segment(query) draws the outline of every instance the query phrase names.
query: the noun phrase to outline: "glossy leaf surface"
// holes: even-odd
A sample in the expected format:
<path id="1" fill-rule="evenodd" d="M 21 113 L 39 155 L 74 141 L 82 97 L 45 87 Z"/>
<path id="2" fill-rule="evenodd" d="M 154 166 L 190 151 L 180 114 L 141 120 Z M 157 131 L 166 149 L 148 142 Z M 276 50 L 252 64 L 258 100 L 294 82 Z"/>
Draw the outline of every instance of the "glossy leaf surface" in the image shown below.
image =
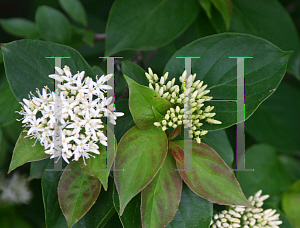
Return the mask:
<path id="1" fill-rule="evenodd" d="M 245 197 L 237 180 L 236 179 L 234 174 L 231 170 L 216 152 L 210 147 L 203 143 L 199 144 L 192 140 L 192 148 L 190 148 L 192 151 L 192 167 L 193 171 L 187 171 L 183 170 L 184 166 L 177 162 L 177 166 L 180 174 L 182 178 L 189 187 L 193 191 L 198 195 L 204 198 L 213 203 L 225 205 L 241 205 L 251 207 L 251 205 Z M 175 142 L 184 150 L 184 141 L 183 140 Z M 185 154 L 185 159 L 191 155 Z"/>
<path id="2" fill-rule="evenodd" d="M 60 206 L 69 226 L 67 227 L 72 227 L 80 218 L 86 214 L 96 201 L 98 196 L 100 192 L 101 186 L 100 181 L 95 177 L 93 177 L 84 172 L 77 162 L 71 162 L 66 168 L 61 176 L 58 186 L 58 197 Z"/>
<path id="3" fill-rule="evenodd" d="M 65 56 L 71 58 L 62 59 L 62 67 L 67 64 L 70 68 L 72 73 L 74 74 L 78 71 L 85 71 L 85 75 L 95 78 L 94 74 L 87 62 L 84 59 L 76 50 L 70 47 L 63 45 L 42 41 L 34 40 L 20 40 L 2 45 L 5 63 L 5 73 L 11 89 L 16 98 L 21 102 L 23 98 L 27 98 L 31 90 L 34 95 L 37 87 L 41 90 L 46 84 L 52 91 L 54 87 L 54 80 L 47 76 L 54 73 L 54 58 L 47 59 L 46 57 L 57 56 Z"/>
<path id="4" fill-rule="evenodd" d="M 149 129 L 154 126 L 154 122 L 162 120 L 168 109 L 172 107 L 169 101 L 165 99 L 160 97 L 155 91 L 147 87 L 140 85 L 135 82 L 130 78 L 125 76 L 127 82 L 129 87 L 129 108 L 132 115 L 134 121 L 137 126 L 142 129 Z"/>
<path id="5" fill-rule="evenodd" d="M 26 132 L 22 132 L 19 137 L 14 149 L 12 159 L 9 168 L 8 173 L 9 173 L 16 168 L 28 162 L 41 160 L 50 157 L 50 155 L 45 153 L 44 151 L 45 151 L 44 147 L 40 145 L 39 141 L 37 141 L 35 146 L 33 146 L 36 140 L 37 139 L 24 138 L 27 134 Z"/>
<path id="6" fill-rule="evenodd" d="M 107 158 L 110 156 L 108 154 L 107 147 L 99 143 L 98 142 L 99 150 L 100 154 L 94 154 L 95 158 L 91 157 L 91 158 L 85 160 L 86 165 L 81 157 L 79 161 L 79 163 L 81 167 L 86 173 L 99 179 L 105 191 L 107 190 L 108 186 L 108 180 L 112 164 L 113 164 L 114 159 L 111 160 Z M 106 135 L 107 137 L 107 126 L 108 125 L 104 124 L 105 128 L 102 129 Z M 115 153 L 117 149 L 117 142 L 114 136 L 115 142 L 114 149 Z M 114 158 L 114 155 L 111 155 L 112 158 Z M 110 128 L 108 128 L 110 132 L 111 132 Z"/>
<path id="7" fill-rule="evenodd" d="M 132 1 L 128 0 L 120 0 L 115 1 L 110 11 L 109 17 L 106 28 L 107 39 L 106 46 L 106 55 L 111 55 L 119 51 L 128 49 L 143 50 L 150 50 L 164 45 L 170 42 L 183 32 L 192 22 L 197 16 L 199 9 L 197 1 L 193 0 L 179 1 L 181 0 L 145 0 Z"/>
<path id="8" fill-rule="evenodd" d="M 141 207 L 142 224 L 144 228 L 159 227 L 164 227 L 172 221 L 175 215 L 180 203 L 182 188 L 182 180 L 179 174 L 176 170 L 176 166 L 175 159 L 168 153 L 166 158 L 161 168 L 156 175 L 149 185 L 144 188 L 142 192 Z"/>
<path id="9" fill-rule="evenodd" d="M 125 207 L 131 199 L 149 184 L 163 164 L 168 150 L 168 142 L 166 133 L 154 127 L 148 130 L 142 130 L 135 126 L 134 126 L 124 135 L 119 143 L 117 153 L 115 160 L 115 168 L 120 171 L 114 171 L 114 178 L 120 201 L 120 215 L 122 215 Z"/>
<path id="10" fill-rule="evenodd" d="M 250 56 L 254 58 L 244 60 L 245 98 L 245 119 L 248 119 L 262 102 L 271 95 L 278 86 L 282 79 L 286 70 L 288 59 L 292 52 L 284 52 L 269 42 L 263 39 L 249 35 L 233 33 L 225 33 L 201 38 L 185 46 L 176 52 L 169 61 L 165 68 L 165 72 L 170 72 L 170 76 L 176 78 L 175 84 L 179 82 L 179 78 L 184 70 L 184 59 L 175 58 L 182 56 L 201 56 L 201 58 L 192 60 L 192 69 L 197 75 L 195 80 L 201 79 L 208 85 L 207 89 L 211 90 L 208 96 L 212 96 L 215 99 L 237 99 L 237 58 L 232 59 L 228 57 L 243 56 Z M 237 122 L 237 109 L 236 102 L 215 102 L 207 104 L 215 106 L 213 112 L 217 113 L 214 118 L 221 121 L 223 124 L 212 125 L 205 122 L 201 129 L 214 130 L 229 127 Z M 243 115 L 243 112 L 238 114 Z"/>
<path id="11" fill-rule="evenodd" d="M 177 228 L 188 227 L 207 228 L 209 227 L 213 213 L 213 204 L 195 194 L 186 184 L 183 184 L 182 189 L 181 199 L 179 207 L 174 218 L 171 222 L 166 228 Z"/>
<path id="12" fill-rule="evenodd" d="M 43 5 L 45 6 L 39 6 L 36 12 L 35 18 L 36 24 L 37 29 L 40 34 L 45 40 L 64 44 L 68 43 L 70 39 L 71 35 L 71 28 L 69 22 L 67 18 L 64 14 L 57 10 L 51 7 L 47 6 Z"/>

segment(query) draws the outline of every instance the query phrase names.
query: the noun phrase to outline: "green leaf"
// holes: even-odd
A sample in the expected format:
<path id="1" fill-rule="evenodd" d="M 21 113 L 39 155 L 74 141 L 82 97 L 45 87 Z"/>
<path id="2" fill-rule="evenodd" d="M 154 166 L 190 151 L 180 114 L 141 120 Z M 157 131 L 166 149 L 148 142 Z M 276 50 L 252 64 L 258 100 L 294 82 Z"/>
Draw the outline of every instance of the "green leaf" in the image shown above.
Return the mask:
<path id="1" fill-rule="evenodd" d="M 134 197 L 133 197 L 124 210 L 124 211 L 121 217 L 120 214 L 119 217 L 123 226 L 123 228 L 142 228 L 141 219 L 140 207 L 141 205 L 141 193 L 139 193 Z M 115 208 L 118 213 L 119 214 L 120 206 L 119 208 L 120 203 L 119 202 L 119 197 L 116 189 L 114 186 L 113 197 L 113 201 Z"/>
<path id="2" fill-rule="evenodd" d="M 22 125 L 21 121 L 13 121 L 11 123 L 1 127 L 2 130 L 8 143 L 11 144 L 12 147 L 14 147 L 17 142 L 18 139 L 21 133 L 24 129 L 22 126 L 23 124 Z"/>
<path id="3" fill-rule="evenodd" d="M 250 34 L 261 37 L 273 43 L 283 50 L 287 51 L 294 50 L 289 61 L 287 71 L 295 75 L 299 80 L 300 76 L 300 50 L 299 37 L 293 21 L 289 14 L 278 0 L 264 0 L 266 1 L 256 0 L 251 1 L 245 0 L 232 0 L 234 6 L 232 18 L 231 20 L 230 31 L 235 32 Z M 248 56 L 245 54 L 241 56 Z"/>
<path id="4" fill-rule="evenodd" d="M 6 125 L 12 122 L 12 121 L 16 121 L 17 118 L 21 116 L 20 115 L 14 112 L 20 110 L 20 106 L 21 106 L 16 99 L 10 89 L 8 82 L 6 82 L 0 86 L 0 111 L 1 109 L 0 116 L 0 126 L 2 125 Z"/>
<path id="5" fill-rule="evenodd" d="M 30 175 L 28 179 L 30 180 L 35 179 L 41 179 L 46 168 L 49 162 L 52 162 L 53 164 L 53 160 L 49 159 L 43 159 L 43 160 L 32 162 L 31 161 L 30 170 Z"/>
<path id="6" fill-rule="evenodd" d="M 291 188 L 283 194 L 282 203 L 282 208 L 286 215 L 295 226 L 297 228 L 299 228 L 300 226 L 300 218 L 299 220 L 300 209 L 299 204 L 300 206 L 300 180 L 296 181 Z"/>
<path id="7" fill-rule="evenodd" d="M 100 192 L 101 186 L 100 181 L 96 178 L 91 176 L 84 172 L 77 162 L 72 162 L 68 164 L 62 175 L 58 184 L 58 197 L 60 206 L 69 226 L 67 227 L 72 227 L 82 217 L 86 214 L 93 205 L 97 199 Z"/>
<path id="8" fill-rule="evenodd" d="M 186 184 L 183 184 L 182 189 L 181 199 L 179 207 L 173 220 L 166 228 L 178 228 L 187 227 L 208 228 L 210 224 L 213 212 L 213 204 L 195 194 Z"/>
<path id="9" fill-rule="evenodd" d="M 24 18 L 9 18 L 7 19 L 1 19 L 0 22 L 1 25 L 4 30 L 8 33 L 12 35 L 22 37 L 26 37 L 37 36 L 38 34 L 36 27 L 34 22 L 31 21 Z"/>
<path id="10" fill-rule="evenodd" d="M 167 45 L 160 48 L 156 51 L 150 52 L 146 60 L 148 64 L 154 72 L 160 75 L 163 75 L 163 71 L 166 65 L 169 60 L 177 50 L 199 38 L 211 35 L 216 33 L 216 32 L 205 13 L 203 9 L 200 6 L 200 10 L 198 16 L 187 30 L 176 39 L 172 42 Z"/>
<path id="11" fill-rule="evenodd" d="M 44 147 L 40 145 L 41 144 L 37 141 L 35 146 L 33 146 L 36 140 L 37 139 L 31 139 L 28 137 L 24 138 L 27 134 L 26 132 L 22 132 L 19 137 L 17 142 L 14 148 L 12 159 L 9 168 L 8 173 L 9 173 L 16 168 L 28 162 L 36 161 L 44 159 L 50 157 L 50 155 L 45 153 L 44 151 L 45 151 Z"/>
<path id="12" fill-rule="evenodd" d="M 75 49 L 67 46 L 43 41 L 31 40 L 19 40 L 7 44 L 3 44 L 2 47 L 5 63 L 4 62 L 6 76 L 10 85 L 12 91 L 16 98 L 21 102 L 23 98 L 27 98 L 30 91 L 35 92 L 36 88 L 42 89 L 46 84 L 51 90 L 54 86 L 54 80 L 47 76 L 54 73 L 54 58 L 46 59 L 46 57 L 57 56 L 71 57 L 66 59 L 62 59 L 62 67 L 67 64 L 73 73 L 77 73 L 77 71 L 85 71 L 86 75 L 95 78 L 94 74 L 87 62 L 84 59 Z"/>
<path id="13" fill-rule="evenodd" d="M 79 0 L 59 0 L 59 2 L 61 6 L 66 12 L 70 18 L 79 23 L 86 26 L 87 25 L 87 21 L 86 14 L 85 10 L 82 4 Z"/>
<path id="14" fill-rule="evenodd" d="M 282 154 L 280 156 L 279 154 L 279 159 L 280 163 L 284 166 L 286 171 L 291 178 L 292 181 L 297 181 L 295 180 L 300 179 L 300 161 L 295 157 Z"/>
<path id="15" fill-rule="evenodd" d="M 8 144 L 6 139 L 5 138 L 1 127 L 0 130 L 0 152 L 1 150 L 0 157 L 0 168 L 2 169 L 4 165 L 6 168 L 7 164 L 7 157 L 10 156 L 10 151 L 8 150 L 7 149 Z"/>
<path id="16" fill-rule="evenodd" d="M 160 97 L 157 92 L 147 87 L 140 85 L 135 82 L 130 78 L 124 75 L 125 78 L 129 87 L 129 108 L 132 115 L 134 121 L 137 126 L 142 129 L 149 129 L 154 126 L 154 122 L 162 120 L 157 118 L 153 111 L 153 106 L 156 110 L 155 111 L 159 112 L 162 116 L 173 106 L 165 99 Z"/>
<path id="17" fill-rule="evenodd" d="M 117 153 L 115 160 L 115 169 L 121 169 L 121 171 L 114 171 L 114 178 L 120 201 L 120 215 L 122 215 L 125 207 L 131 199 L 149 184 L 163 164 L 168 150 L 168 141 L 166 133 L 155 127 L 147 130 L 142 130 L 135 126 L 134 126 L 124 135 L 119 143 Z"/>
<path id="18" fill-rule="evenodd" d="M 245 197 L 237 180 L 236 179 L 234 174 L 231 170 L 216 152 L 210 147 L 203 143 L 199 144 L 192 140 L 192 157 L 190 158 L 192 161 L 192 169 L 196 169 L 195 171 L 183 171 L 184 166 L 177 162 L 177 166 L 180 174 L 182 178 L 189 187 L 193 191 L 198 195 L 204 198 L 213 203 L 225 205 L 241 205 L 249 207 L 253 207 L 251 205 Z M 184 150 L 184 140 L 175 142 Z M 185 160 L 189 155 L 190 154 L 185 154 Z M 201 169 L 199 172 L 197 169 Z"/>
<path id="19" fill-rule="evenodd" d="M 210 147 L 214 149 L 225 162 L 229 167 L 231 167 L 234 160 L 234 153 L 235 153 L 232 148 L 229 141 L 225 130 L 220 130 L 216 131 L 212 131 L 202 137 L 202 142 L 206 144 Z"/>
<path id="20" fill-rule="evenodd" d="M 232 14 L 233 8 L 232 1 L 230 0 L 211 0 L 215 7 L 218 9 L 222 16 L 225 22 L 227 30 L 228 31 L 230 26 L 230 22 Z"/>
<path id="21" fill-rule="evenodd" d="M 68 20 L 66 16 L 59 11 L 51 7 L 47 6 L 39 6 L 36 11 L 35 18 L 37 28 L 39 32 L 44 39 L 48 41 L 65 44 L 69 42 L 71 34 L 71 28 Z M 59 55 L 55 53 L 56 56 L 60 56 Z"/>
<path id="22" fill-rule="evenodd" d="M 117 112 L 122 112 L 125 114 L 122 116 L 117 118 L 115 128 L 115 135 L 118 142 L 120 141 L 120 140 L 126 132 L 134 126 L 135 126 L 135 124 L 132 117 L 129 109 L 128 102 L 129 99 L 125 98 L 127 99 L 124 99 L 116 101 L 115 105 Z"/>
<path id="23" fill-rule="evenodd" d="M 212 4 L 211 0 L 198 0 L 201 6 L 204 10 L 208 17 L 209 18 L 211 18 L 211 2 Z"/>
<path id="24" fill-rule="evenodd" d="M 44 204 L 45 214 L 45 219 L 46 227 L 49 228 L 62 228 L 67 227 L 67 223 L 62 213 L 60 206 L 59 206 L 57 189 L 59 180 L 62 174 L 62 171 L 56 171 L 53 170 L 49 171 L 45 171 L 43 174 L 41 183 L 42 185 L 43 200 Z M 53 166 L 54 162 L 49 162 L 46 168 L 49 169 L 53 169 L 54 165 Z M 64 167 L 66 163 L 63 163 Z"/>
<path id="25" fill-rule="evenodd" d="M 182 182 L 181 178 L 179 174 L 176 170 L 176 164 L 174 158 L 168 153 L 164 162 L 161 168 L 156 175 L 152 181 L 142 191 L 141 207 L 141 211 L 142 223 L 144 228 L 160 227 L 164 227 L 172 221 L 175 215 L 180 203 L 182 187 Z"/>
<path id="26" fill-rule="evenodd" d="M 115 213 L 104 227 L 99 226 L 98 228 L 113 228 L 111 227 L 118 228 L 123 228 L 122 224 L 117 213 Z"/>
<path id="27" fill-rule="evenodd" d="M 0 63 L 4 62 L 3 61 L 3 57 L 2 48 L 0 51 Z M 1 48 L 1 44 L 0 46 Z"/>
<path id="28" fill-rule="evenodd" d="M 84 31 L 83 36 L 83 41 L 90 46 L 93 47 L 94 43 L 94 32 L 91 30 L 87 30 L 89 31 Z"/>
<path id="29" fill-rule="evenodd" d="M 280 214 L 279 219 L 283 222 L 280 226 L 280 228 L 295 228 L 288 219 L 285 214 L 278 210 L 276 211 Z"/>
<path id="30" fill-rule="evenodd" d="M 148 88 L 149 82 L 147 78 L 146 78 L 144 69 L 143 69 L 138 65 L 132 62 L 128 61 L 124 60 L 126 61 L 122 61 L 122 73 L 127 76 L 129 77 L 137 83 L 141 85 L 147 86 Z"/>
<path id="31" fill-rule="evenodd" d="M 249 118 L 261 103 L 273 93 L 273 89 L 277 88 L 285 73 L 288 59 L 291 53 L 282 51 L 272 44 L 263 39 L 249 35 L 232 33 L 224 33 L 199 39 L 187 45 L 176 52 L 165 67 L 165 72 L 170 72 L 171 77 L 178 79 L 184 70 L 184 60 L 175 58 L 179 56 L 201 56 L 201 58 L 192 60 L 192 69 L 197 75 L 195 80 L 202 79 L 211 91 L 207 96 L 213 96 L 214 99 L 237 99 L 237 60 L 228 58 L 234 56 L 250 56 L 254 58 L 245 60 L 245 77 L 245 119 Z M 215 119 L 220 120 L 222 124 L 212 125 L 205 122 L 201 129 L 211 130 L 222 129 L 237 123 L 237 117 L 236 102 L 214 102 L 216 116 Z"/>
<path id="32" fill-rule="evenodd" d="M 113 3 L 109 16 L 106 29 L 107 38 L 106 39 L 106 51 L 105 55 L 109 56 L 122 50 L 130 49 L 139 50 L 151 50 L 162 46 L 170 42 L 180 35 L 191 24 L 198 14 L 199 8 L 196 0 L 189 0 L 185 1 L 177 0 L 152 0 L 142 1 L 118 0 Z"/>
<path id="33" fill-rule="evenodd" d="M 273 95 L 261 105 L 250 119 L 246 121 L 245 126 L 246 132 L 250 134 L 256 141 L 261 142 L 267 143 L 273 146 L 278 150 L 281 151 L 298 153 L 300 146 L 300 140 L 294 140 L 296 139 L 300 139 L 300 130 L 299 132 L 300 124 L 299 117 L 298 113 L 300 112 L 300 105 L 299 100 L 300 94 L 300 90 L 284 82 L 283 81 Z"/>
<path id="34" fill-rule="evenodd" d="M 257 144 L 250 147 L 246 150 L 245 157 L 245 163 L 246 169 L 254 169 L 254 171 L 249 171 L 237 172 L 237 177 L 246 196 L 248 197 L 254 193 L 261 189 L 264 194 L 269 194 L 271 200 L 279 197 L 282 192 L 286 190 L 290 185 L 294 179 L 289 176 L 284 165 L 280 161 L 278 157 L 275 149 L 271 146 L 264 144 Z"/>
<path id="35" fill-rule="evenodd" d="M 114 160 L 111 160 L 110 164 L 107 164 L 108 160 L 107 148 L 101 144 L 99 143 L 98 142 L 99 150 L 100 154 L 94 154 L 95 158 L 92 157 L 88 159 L 86 159 L 86 166 L 82 158 L 78 161 L 82 169 L 88 174 L 92 176 L 97 177 L 100 181 L 105 190 L 106 191 L 107 191 L 108 185 L 108 179 L 112 165 Z M 115 153 L 117 149 L 117 142 L 114 136 L 115 144 L 114 149 Z M 102 131 L 107 132 L 107 125 L 103 123 L 104 127 Z M 110 132 L 111 132 L 111 128 L 108 128 Z"/>
<path id="36" fill-rule="evenodd" d="M 103 70 L 99 67 L 97 66 L 93 66 L 92 68 L 94 75 L 98 75 L 100 77 L 104 74 L 105 74 Z"/>

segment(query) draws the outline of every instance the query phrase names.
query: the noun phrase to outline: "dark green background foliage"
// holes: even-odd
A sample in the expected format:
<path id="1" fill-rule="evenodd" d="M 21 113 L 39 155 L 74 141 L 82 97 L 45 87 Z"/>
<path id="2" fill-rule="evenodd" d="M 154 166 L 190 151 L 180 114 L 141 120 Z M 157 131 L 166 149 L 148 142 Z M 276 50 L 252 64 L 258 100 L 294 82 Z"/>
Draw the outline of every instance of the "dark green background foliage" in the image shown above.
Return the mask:
<path id="1" fill-rule="evenodd" d="M 0 171 L 11 177 L 15 171 L 27 175 L 30 189 L 34 196 L 30 204 L 4 207 L 0 204 L 0 228 L 16 227 L 79 228 L 138 228 L 142 227 L 208 228 L 213 214 L 225 208 L 210 202 L 225 203 L 228 198 L 214 202 L 215 194 L 201 195 L 201 188 L 206 188 L 212 183 L 210 163 L 202 163 L 202 156 L 206 156 L 224 169 L 221 179 L 234 181 L 228 170 L 235 168 L 236 128 L 236 103 L 215 103 L 216 119 L 221 120 L 221 125 L 204 124 L 202 128 L 210 131 L 201 140 L 211 148 L 196 148 L 194 160 L 195 164 L 207 171 L 207 175 L 191 175 L 187 177 L 181 173 L 169 171 L 180 167 L 180 158 L 177 163 L 166 148 L 171 145 L 163 132 L 153 127 L 153 122 L 162 117 L 172 104 L 164 100 L 152 97 L 157 93 L 149 90 L 145 72 L 149 66 L 159 76 L 168 71 L 169 79 L 176 78 L 175 84 L 180 85 L 178 80 L 184 69 L 184 61 L 177 56 L 202 56 L 192 62 L 192 71 L 197 74 L 196 80 L 202 79 L 211 91 L 210 95 L 217 99 L 236 99 L 236 60 L 227 58 L 231 56 L 253 56 L 245 61 L 245 167 L 254 171 L 234 172 L 240 185 L 231 185 L 234 192 L 241 188 L 247 198 L 262 188 L 264 194 L 269 194 L 270 198 L 265 201 L 265 208 L 274 208 L 280 211 L 281 228 L 300 228 L 300 184 L 300 101 L 300 2 L 296 0 L 109 0 L 0 0 Z M 19 138 L 23 125 L 16 121 L 21 106 L 18 102 L 27 97 L 29 93 L 46 86 L 53 89 L 53 80 L 46 76 L 53 73 L 53 61 L 44 56 L 72 56 L 62 61 L 62 65 L 68 65 L 73 73 L 84 70 L 91 78 L 106 72 L 106 62 L 98 58 L 105 56 L 123 56 L 115 61 L 115 110 L 126 114 L 118 119 L 114 131 L 118 147 L 122 149 L 124 160 L 116 160 L 116 167 L 125 166 L 132 173 L 97 172 L 97 161 L 105 161 L 105 147 L 101 148 L 102 153 L 97 160 L 88 162 L 88 169 L 81 162 L 70 164 L 75 173 L 45 172 L 45 168 L 52 168 L 53 164 L 38 143 L 35 149 L 31 148 L 33 141 Z M 91 191 L 88 187 L 76 192 L 77 205 L 70 194 L 56 189 L 74 189 L 80 181 L 95 188 Z M 169 211 L 163 216 L 158 216 L 160 199 Z M 148 165 L 151 159 L 152 169 L 138 173 L 139 168 Z M 184 139 L 182 131 L 174 140 L 181 145 Z M 134 156 L 143 158 L 133 163 L 128 163 Z M 224 189 L 224 194 L 231 195 L 231 189 Z M 174 153 L 181 153 L 172 143 Z M 149 206 L 153 207 L 151 214 L 146 214 Z M 170 191 L 166 192 L 163 185 L 169 185 Z M 131 145 L 127 140 L 138 139 Z M 127 180 L 135 184 L 126 186 Z M 215 186 L 222 188 L 220 182 Z M 137 149 L 132 151 L 129 146 Z M 144 180 L 136 179 L 143 176 Z"/>

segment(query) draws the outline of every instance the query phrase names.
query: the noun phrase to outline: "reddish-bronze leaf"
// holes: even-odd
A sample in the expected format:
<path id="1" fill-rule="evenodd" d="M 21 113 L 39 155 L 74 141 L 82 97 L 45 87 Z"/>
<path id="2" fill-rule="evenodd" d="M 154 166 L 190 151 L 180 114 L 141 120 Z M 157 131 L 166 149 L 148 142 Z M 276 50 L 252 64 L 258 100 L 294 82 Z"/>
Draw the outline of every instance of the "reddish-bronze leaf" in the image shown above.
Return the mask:
<path id="1" fill-rule="evenodd" d="M 192 169 L 195 169 L 197 171 L 187 171 L 183 170 L 185 166 L 176 161 L 177 165 L 180 174 L 182 178 L 189 187 L 193 191 L 198 195 L 204 198 L 213 203 L 225 205 L 241 205 L 249 207 L 253 207 L 248 201 L 244 195 L 238 182 L 233 172 L 216 152 L 210 147 L 203 143 L 199 144 L 195 141 L 192 141 L 192 159 Z M 184 148 L 184 141 L 183 140 L 175 142 L 182 148 Z M 187 153 L 185 156 L 189 156 Z"/>
<path id="2" fill-rule="evenodd" d="M 181 148 L 177 143 L 173 141 L 169 141 L 169 151 L 176 160 L 183 166 L 184 166 L 184 152 Z"/>
<path id="3" fill-rule="evenodd" d="M 142 194 L 141 211 L 142 227 L 145 228 L 162 227 L 166 227 L 173 219 L 178 209 L 181 197 L 182 187 L 182 180 L 179 174 L 176 170 L 176 166 L 174 158 L 168 153 L 166 158 L 161 168 L 149 185 L 143 189 Z"/>
<path id="4" fill-rule="evenodd" d="M 105 191 L 107 191 L 108 185 L 108 179 L 110 172 L 114 159 L 114 154 L 113 154 L 117 147 L 117 141 L 114 136 L 115 145 L 114 143 L 114 151 L 110 151 L 110 155 L 108 150 L 107 152 L 107 147 L 99 143 L 98 142 L 99 150 L 100 154 L 94 154 L 95 158 L 92 157 L 88 159 L 86 159 L 86 166 L 82 158 L 79 159 L 79 164 L 86 173 L 99 179 Z M 103 124 L 104 126 L 103 130 L 107 132 L 107 128 L 109 132 L 110 131 L 112 130 L 109 128 L 108 129 L 106 124 Z"/>
<path id="5" fill-rule="evenodd" d="M 172 140 L 176 137 L 181 133 L 181 127 L 183 126 L 179 125 L 178 127 L 174 129 L 170 135 L 168 137 L 169 140 Z"/>
<path id="6" fill-rule="evenodd" d="M 58 197 L 60 206 L 65 217 L 67 221 L 68 227 L 71 227 L 83 217 L 89 210 L 93 205 L 97 199 L 100 192 L 101 186 L 100 181 L 95 177 L 91 176 L 84 172 L 84 171 L 77 162 L 71 162 L 66 168 L 61 177 L 58 186 Z"/>
<path id="7" fill-rule="evenodd" d="M 120 215 L 122 215 L 125 208 L 129 201 L 150 183 L 161 167 L 167 154 L 168 148 L 168 141 L 165 132 L 155 127 L 155 126 L 148 130 L 142 130 L 136 126 L 134 126 L 122 137 L 119 143 L 115 160 L 115 165 L 114 178 L 120 201 Z"/>

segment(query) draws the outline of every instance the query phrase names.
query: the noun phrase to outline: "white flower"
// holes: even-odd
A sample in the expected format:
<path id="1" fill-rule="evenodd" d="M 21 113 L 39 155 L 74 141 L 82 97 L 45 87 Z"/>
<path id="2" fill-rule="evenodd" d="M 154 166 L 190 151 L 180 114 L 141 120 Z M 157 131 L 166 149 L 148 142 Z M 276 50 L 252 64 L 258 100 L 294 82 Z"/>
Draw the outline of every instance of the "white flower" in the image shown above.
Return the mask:
<path id="1" fill-rule="evenodd" d="M 103 85 L 114 75 L 103 75 L 96 81 L 89 77 L 83 79 L 85 72 L 79 72 L 72 77 L 69 67 L 65 66 L 63 70 L 59 68 L 55 67 L 57 74 L 48 76 L 62 83 L 60 87 L 63 91 L 58 98 L 53 92 L 47 92 L 48 88 L 43 89 L 42 93 L 37 89 L 38 98 L 32 94 L 29 100 L 23 98 L 22 109 L 19 113 L 25 117 L 21 119 L 27 132 L 27 137 L 31 136 L 40 142 L 45 147 L 45 153 L 50 154 L 52 158 L 61 157 L 68 163 L 70 158 L 74 156 L 73 160 L 78 160 L 81 156 L 84 161 L 89 158 L 91 153 L 99 154 L 98 148 L 100 144 L 107 146 L 107 138 L 100 129 L 105 127 L 102 124 L 101 117 L 106 116 L 112 124 L 116 124 L 116 118 L 125 114 L 121 112 L 115 112 L 114 104 L 112 103 L 112 97 L 107 98 L 103 95 L 106 93 L 105 89 L 112 89 L 107 85 Z M 57 129 L 59 132 L 58 137 L 54 135 Z M 54 128 L 59 126 L 59 129 Z"/>
<path id="2" fill-rule="evenodd" d="M 17 173 L 14 173 L 11 179 L 5 179 L 3 174 L 0 175 L 0 199 L 1 205 L 23 204 L 28 204 L 32 197 L 32 194 L 27 183 L 27 179 L 25 176 L 21 176 Z"/>
<path id="3" fill-rule="evenodd" d="M 263 201 L 269 197 L 269 195 L 260 196 L 262 192 L 260 189 L 254 196 L 250 196 L 248 200 L 252 205 L 256 207 L 255 209 L 242 206 L 229 206 L 229 210 L 224 210 L 219 213 L 214 215 L 211 221 L 210 228 L 225 227 L 231 227 L 254 228 L 264 227 L 268 228 L 278 228 L 278 225 L 282 224 L 282 221 L 279 220 L 279 214 L 274 215 L 277 211 L 270 209 L 264 210 L 260 207 L 263 205 Z"/>
<path id="4" fill-rule="evenodd" d="M 108 74 L 110 75 L 103 75 L 98 79 L 96 84 L 95 87 L 95 95 L 96 93 L 99 97 L 106 90 L 112 89 L 112 87 L 108 85 L 104 85 L 104 83 L 108 81 L 112 76 L 112 74 Z"/>

